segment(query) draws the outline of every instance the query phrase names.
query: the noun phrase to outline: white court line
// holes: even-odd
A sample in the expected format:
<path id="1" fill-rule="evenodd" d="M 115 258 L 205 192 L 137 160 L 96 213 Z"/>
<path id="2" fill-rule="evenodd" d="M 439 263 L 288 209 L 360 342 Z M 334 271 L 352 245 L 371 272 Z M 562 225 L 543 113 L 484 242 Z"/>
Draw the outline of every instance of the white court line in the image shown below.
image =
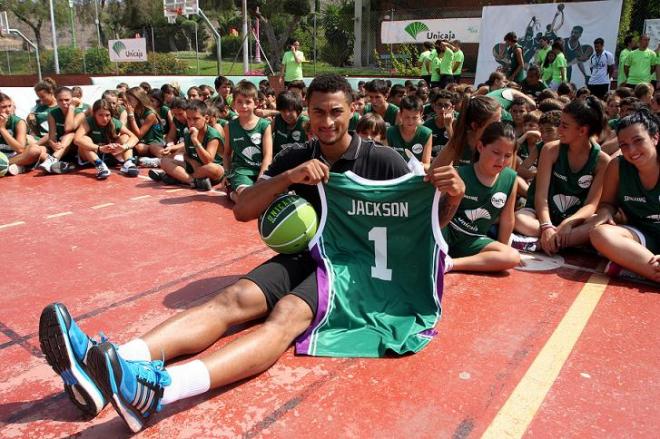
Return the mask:
<path id="1" fill-rule="evenodd" d="M 70 211 L 65 211 L 67 212 L 63 212 L 46 216 L 46 219 L 50 219 L 60 217 L 70 215 L 74 213 Z"/>
<path id="2" fill-rule="evenodd" d="M 142 175 L 140 175 L 139 173 L 138 178 L 141 178 L 147 180 L 151 180 L 153 181 L 150 177 Z"/>
<path id="3" fill-rule="evenodd" d="M 112 206 L 115 204 L 113 203 L 104 203 L 106 204 L 95 205 L 97 206 L 92 206 L 91 209 L 99 209 L 107 207 Z"/>
<path id="4" fill-rule="evenodd" d="M 171 189 L 164 191 L 167 193 L 171 193 L 178 192 L 183 190 L 183 188 L 179 188 L 175 189 Z"/>
<path id="5" fill-rule="evenodd" d="M 16 221 L 16 222 L 0 225 L 0 229 L 8 228 L 25 224 L 25 222 L 23 221 Z"/>
<path id="6" fill-rule="evenodd" d="M 144 196 L 139 196 L 131 198 L 131 200 L 139 200 L 147 198 L 149 198 L 152 196 L 150 195 L 142 195 Z"/>

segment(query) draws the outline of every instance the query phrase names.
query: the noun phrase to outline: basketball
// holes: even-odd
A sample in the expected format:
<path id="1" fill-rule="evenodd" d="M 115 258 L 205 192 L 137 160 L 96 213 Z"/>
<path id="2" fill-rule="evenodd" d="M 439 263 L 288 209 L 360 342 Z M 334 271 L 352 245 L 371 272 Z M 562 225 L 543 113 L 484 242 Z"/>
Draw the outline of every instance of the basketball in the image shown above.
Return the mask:
<path id="1" fill-rule="evenodd" d="M 299 253 L 305 249 L 316 232 L 318 225 L 318 220 L 316 212 L 311 204 L 301 197 L 294 195 L 282 195 L 274 200 L 259 219 L 258 223 L 260 235 L 265 244 L 278 253 L 289 254 Z"/>
<path id="2" fill-rule="evenodd" d="M 5 176 L 7 172 L 9 164 L 8 158 L 7 157 L 4 153 L 0 152 L 0 177 Z"/>

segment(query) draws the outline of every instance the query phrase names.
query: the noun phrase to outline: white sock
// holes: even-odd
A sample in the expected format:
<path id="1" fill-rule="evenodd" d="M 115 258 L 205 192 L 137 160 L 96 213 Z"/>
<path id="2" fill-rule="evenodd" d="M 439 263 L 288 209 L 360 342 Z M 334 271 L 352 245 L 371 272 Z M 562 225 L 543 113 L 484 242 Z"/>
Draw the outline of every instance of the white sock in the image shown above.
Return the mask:
<path id="1" fill-rule="evenodd" d="M 118 347 L 118 353 L 123 359 L 131 361 L 151 361 L 151 355 L 148 346 L 142 339 L 138 338 L 130 341 Z"/>
<path id="2" fill-rule="evenodd" d="M 207 392 L 210 388 L 210 375 L 208 370 L 202 361 L 195 360 L 185 364 L 166 368 L 166 372 L 170 374 L 171 384 L 165 387 L 163 396 L 160 402 L 164 405 L 172 403 L 179 400 L 191 397 Z"/>
<path id="3" fill-rule="evenodd" d="M 450 272 L 453 268 L 453 260 L 448 254 L 446 255 L 445 256 L 445 260 L 444 273 L 446 273 Z"/>

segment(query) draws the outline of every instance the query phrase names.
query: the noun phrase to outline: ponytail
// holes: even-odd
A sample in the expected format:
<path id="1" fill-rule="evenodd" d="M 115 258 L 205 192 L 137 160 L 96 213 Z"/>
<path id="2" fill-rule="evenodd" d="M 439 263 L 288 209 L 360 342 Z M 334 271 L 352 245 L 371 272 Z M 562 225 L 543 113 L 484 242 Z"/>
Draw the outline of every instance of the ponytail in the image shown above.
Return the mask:
<path id="1" fill-rule="evenodd" d="M 589 96 L 582 100 L 573 100 L 564 108 L 563 112 L 572 116 L 579 126 L 586 126 L 590 129 L 588 132 L 589 136 L 595 135 L 599 136 L 606 125 L 606 114 L 602 102 L 596 96 Z"/>
<path id="2" fill-rule="evenodd" d="M 472 124 L 483 125 L 501 108 L 499 103 L 491 97 L 479 95 L 477 96 L 466 96 L 462 97 L 461 112 L 455 127 L 453 135 L 446 146 L 453 154 L 452 159 L 455 162 L 461 158 L 467 141 L 467 136 Z"/>

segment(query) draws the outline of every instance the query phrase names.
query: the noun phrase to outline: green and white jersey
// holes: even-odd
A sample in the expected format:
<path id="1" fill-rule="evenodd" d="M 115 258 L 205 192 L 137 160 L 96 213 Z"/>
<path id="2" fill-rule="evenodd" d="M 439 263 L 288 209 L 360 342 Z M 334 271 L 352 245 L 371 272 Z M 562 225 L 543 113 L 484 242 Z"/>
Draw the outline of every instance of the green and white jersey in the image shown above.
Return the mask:
<path id="1" fill-rule="evenodd" d="M 52 109 L 58 108 L 57 105 L 49 107 L 47 105 L 39 104 L 32 108 L 34 109 L 30 112 L 34 113 L 38 132 L 37 133 L 38 136 L 41 137 L 47 134 L 49 130 L 48 121 L 48 116 Z"/>
<path id="2" fill-rule="evenodd" d="M 140 140 L 142 142 L 146 144 L 164 144 L 163 129 L 162 122 L 157 116 L 157 121 L 153 124 L 147 132 Z M 145 123 L 148 116 L 152 114 L 156 114 L 152 109 L 146 109 L 140 116 L 136 115 L 136 121 L 139 128 Z"/>
<path id="3" fill-rule="evenodd" d="M 277 114 L 274 119 L 273 140 L 273 156 L 280 152 L 287 144 L 302 142 L 306 141 L 307 139 L 306 133 L 303 125 L 310 119 L 304 115 L 300 115 L 297 120 L 296 123 L 293 127 L 289 127 L 280 114 Z"/>
<path id="4" fill-rule="evenodd" d="M 232 158 L 231 169 L 233 173 L 239 173 L 243 175 L 258 176 L 263 158 L 262 145 L 262 139 L 265 132 L 270 123 L 267 119 L 260 118 L 252 130 L 247 130 L 242 127 L 239 120 L 235 119 L 229 122 L 229 129 L 230 143 L 232 150 Z"/>
<path id="5" fill-rule="evenodd" d="M 356 130 L 357 129 L 357 125 L 359 121 L 360 117 L 360 115 L 356 110 L 353 115 L 349 122 L 349 126 L 348 130 L 352 132 Z"/>
<path id="6" fill-rule="evenodd" d="M 622 157 L 618 157 L 619 165 L 619 186 L 617 192 L 617 200 L 618 204 L 623 210 L 628 220 L 628 224 L 639 229 L 644 233 L 650 236 L 660 237 L 660 180 L 656 183 L 655 187 L 650 190 L 645 189 L 639 177 L 639 173 L 636 167 L 628 162 Z"/>
<path id="7" fill-rule="evenodd" d="M 410 173 L 393 180 L 377 181 L 364 179 L 349 171 L 343 174 L 331 173 L 327 185 L 319 185 L 322 213 L 317 234 L 310 244 L 310 251 L 317 263 L 318 304 L 314 321 L 296 343 L 297 354 L 320 356 L 351 357 L 381 357 L 389 353 L 400 355 L 417 352 L 424 348 L 435 334 L 434 328 L 440 317 L 443 286 L 443 276 L 447 246 L 440 232 L 438 220 L 438 205 L 440 194 L 432 185 L 423 182 L 423 178 Z"/>
<path id="8" fill-rule="evenodd" d="M 512 47 L 507 47 L 506 52 L 509 59 L 509 71 L 507 72 L 507 76 L 511 76 L 514 71 L 518 68 L 518 61 L 516 57 L 516 50 L 523 48 L 518 44 L 516 44 Z M 513 81 L 519 83 L 525 78 L 525 70 L 523 66 L 518 72 L 514 78 L 512 78 Z"/>
<path id="9" fill-rule="evenodd" d="M 165 105 L 162 105 L 159 111 L 160 119 L 162 127 L 163 137 L 163 139 L 168 132 L 169 132 L 169 128 L 168 115 L 170 111 L 169 107 Z M 165 143 L 164 139 L 162 143 Z"/>
<path id="10" fill-rule="evenodd" d="M 56 139 L 58 142 L 65 133 L 65 115 L 59 107 L 56 107 L 50 110 L 50 116 L 54 119 L 56 127 Z"/>
<path id="11" fill-rule="evenodd" d="M 475 154 L 473 149 L 467 144 L 465 144 L 460 158 L 458 159 L 458 163 L 455 163 L 454 166 L 455 167 L 472 165 L 474 161 L 474 156 Z"/>
<path id="12" fill-rule="evenodd" d="M 476 236 L 486 236 L 489 228 L 496 223 L 511 193 L 517 174 L 513 169 L 506 167 L 501 171 L 494 184 L 490 187 L 483 184 L 478 178 L 475 172 L 474 165 L 458 167 L 458 172 L 465 184 L 466 190 L 465 194 L 456 213 L 450 222 L 450 226 L 456 230 L 467 235 Z"/>
<path id="13" fill-rule="evenodd" d="M 183 142 L 185 138 L 185 136 L 188 132 L 188 127 L 186 123 L 179 122 L 175 117 L 174 119 L 174 124 L 176 131 L 176 138 L 174 142 L 176 144 Z"/>
<path id="14" fill-rule="evenodd" d="M 519 147 L 517 155 L 523 160 L 527 159 L 529 156 L 529 147 L 526 141 Z M 544 145 L 544 142 L 540 141 L 535 144 L 535 145 L 537 152 L 537 164 L 538 162 L 538 158 Z"/>
<path id="15" fill-rule="evenodd" d="M 383 118 L 387 127 L 392 126 L 396 124 L 396 119 L 399 112 L 399 107 L 392 103 L 388 103 L 388 106 L 384 114 Z M 371 104 L 367 104 L 365 107 L 364 114 L 372 113 L 376 112 L 373 109 Z"/>
<path id="16" fill-rule="evenodd" d="M 409 160 L 408 156 L 406 155 L 405 150 L 410 150 L 417 159 L 421 161 L 424 146 L 432 134 L 431 129 L 421 125 L 417 127 L 414 135 L 410 141 L 405 141 L 401 135 L 400 126 L 396 125 L 388 128 L 386 132 L 387 144 L 396 151 L 407 161 Z"/>
<path id="17" fill-rule="evenodd" d="M 81 113 L 86 113 L 91 107 L 90 105 L 86 103 L 82 103 L 81 105 L 75 108 L 74 113 L 76 115 L 80 114 Z"/>
<path id="18" fill-rule="evenodd" d="M 222 156 L 222 145 L 224 145 L 224 135 L 209 125 L 206 125 L 206 131 L 201 145 L 205 148 L 211 140 L 216 139 L 220 140 L 220 145 L 214 157 L 214 163 L 222 165 L 223 161 Z M 188 157 L 202 164 L 203 163 L 199 157 L 196 149 L 191 140 L 190 134 L 187 130 L 184 136 L 185 153 Z"/>
<path id="19" fill-rule="evenodd" d="M 558 158 L 552 168 L 552 173 L 548 190 L 548 205 L 552 222 L 556 225 L 579 210 L 585 202 L 593 181 L 601 147 L 597 144 L 593 144 L 588 159 L 583 168 L 574 173 L 570 168 L 568 157 L 568 145 L 561 144 Z M 536 178 L 529 187 L 526 207 L 534 207 Z"/>
<path id="20" fill-rule="evenodd" d="M 107 129 L 107 127 L 100 127 L 97 125 L 94 116 L 86 117 L 86 121 L 90 129 L 90 130 L 87 134 L 96 145 L 103 145 L 115 142 L 119 140 L 112 140 L 109 136 Z M 111 122 L 113 125 L 115 134 L 118 136 L 120 132 L 122 125 L 121 121 L 112 117 Z"/>
<path id="21" fill-rule="evenodd" d="M 437 155 L 448 142 L 449 139 L 447 131 L 445 127 L 438 127 L 435 118 L 431 118 L 424 122 L 423 126 L 430 129 L 432 133 L 432 157 L 436 157 Z"/>
<path id="22" fill-rule="evenodd" d="M 12 137 L 16 137 L 16 128 L 18 124 L 22 119 L 14 114 L 11 114 L 8 119 L 5 126 L 8 132 Z M 6 153 L 11 153 L 16 152 L 9 145 L 8 141 L 3 137 L 5 136 L 0 135 L 0 151 Z"/>

